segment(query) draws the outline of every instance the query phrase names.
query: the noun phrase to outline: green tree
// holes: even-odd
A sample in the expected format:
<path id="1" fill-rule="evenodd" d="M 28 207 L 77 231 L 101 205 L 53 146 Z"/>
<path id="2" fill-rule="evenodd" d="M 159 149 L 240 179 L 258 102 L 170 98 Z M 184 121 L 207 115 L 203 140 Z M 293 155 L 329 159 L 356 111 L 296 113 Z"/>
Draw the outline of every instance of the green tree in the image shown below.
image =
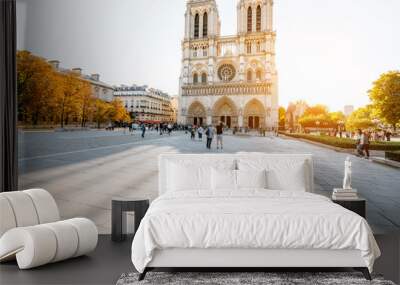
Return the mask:
<path id="1" fill-rule="evenodd" d="M 346 125 L 346 129 L 352 131 L 354 131 L 358 129 L 367 129 L 373 127 L 374 127 L 373 118 L 373 112 L 372 107 L 368 106 L 366 107 L 360 108 L 355 111 L 347 118 Z"/>
<path id="2" fill-rule="evenodd" d="M 372 101 L 372 106 L 375 110 L 380 119 L 393 126 L 393 128 L 396 128 L 396 125 L 400 123 L 400 71 L 391 71 L 381 75 L 379 79 L 374 82 L 372 89 L 368 91 L 370 100 Z"/>
<path id="3" fill-rule="evenodd" d="M 337 111 L 339 112 L 333 112 L 329 113 L 329 116 L 332 122 L 337 123 L 342 122 L 340 121 L 345 122 L 346 118 L 343 112 Z"/>

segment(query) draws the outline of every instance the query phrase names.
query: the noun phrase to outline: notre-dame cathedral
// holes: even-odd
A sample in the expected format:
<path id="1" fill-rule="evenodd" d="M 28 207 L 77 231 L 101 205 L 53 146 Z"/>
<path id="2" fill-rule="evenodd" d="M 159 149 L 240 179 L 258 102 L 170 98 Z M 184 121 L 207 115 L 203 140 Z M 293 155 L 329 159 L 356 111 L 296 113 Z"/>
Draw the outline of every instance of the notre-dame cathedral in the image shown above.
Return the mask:
<path id="1" fill-rule="evenodd" d="M 237 35 L 231 36 L 222 36 L 220 32 L 221 26 L 216 0 L 188 0 L 185 18 L 185 33 L 182 45 L 182 68 L 180 80 L 179 113 L 179 123 L 197 125 L 214 125 L 222 122 L 228 127 L 234 127 L 254 129 L 263 128 L 273 129 L 278 127 L 278 78 L 275 62 L 275 42 L 276 34 L 273 28 L 273 0 L 240 0 L 237 5 Z"/>

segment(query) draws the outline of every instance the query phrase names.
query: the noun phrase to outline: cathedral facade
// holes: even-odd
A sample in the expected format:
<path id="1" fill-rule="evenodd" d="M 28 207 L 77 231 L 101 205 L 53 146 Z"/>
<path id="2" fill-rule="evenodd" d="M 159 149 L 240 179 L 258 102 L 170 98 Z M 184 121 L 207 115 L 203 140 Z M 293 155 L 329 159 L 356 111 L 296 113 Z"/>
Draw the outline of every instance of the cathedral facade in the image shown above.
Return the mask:
<path id="1" fill-rule="evenodd" d="M 179 105 L 180 110 L 178 120 L 181 124 L 204 125 L 215 125 L 222 121 L 227 127 L 234 127 L 254 129 L 263 128 L 273 129 L 278 127 L 278 88 L 277 71 L 275 65 L 275 39 L 276 35 L 273 29 L 273 0 L 239 0 L 237 7 L 237 35 L 231 36 L 221 36 L 220 31 L 221 25 L 216 0 L 188 0 L 185 18 L 185 35 L 182 44 L 182 67 L 180 81 Z"/>

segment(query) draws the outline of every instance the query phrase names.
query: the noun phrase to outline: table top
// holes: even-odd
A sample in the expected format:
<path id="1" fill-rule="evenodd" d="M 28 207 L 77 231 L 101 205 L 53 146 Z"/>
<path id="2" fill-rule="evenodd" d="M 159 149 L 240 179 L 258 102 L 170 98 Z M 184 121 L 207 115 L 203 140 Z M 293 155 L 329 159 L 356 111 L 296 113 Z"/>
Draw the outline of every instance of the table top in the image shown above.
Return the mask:
<path id="1" fill-rule="evenodd" d="M 342 198 L 331 198 L 332 201 L 343 202 L 357 202 L 366 201 L 366 199 L 362 197 L 359 197 L 355 198 L 348 199 Z"/>
<path id="2" fill-rule="evenodd" d="M 148 198 L 143 198 L 127 197 L 114 197 L 113 196 L 112 201 L 127 202 L 137 202 L 146 201 L 150 201 L 150 199 Z"/>

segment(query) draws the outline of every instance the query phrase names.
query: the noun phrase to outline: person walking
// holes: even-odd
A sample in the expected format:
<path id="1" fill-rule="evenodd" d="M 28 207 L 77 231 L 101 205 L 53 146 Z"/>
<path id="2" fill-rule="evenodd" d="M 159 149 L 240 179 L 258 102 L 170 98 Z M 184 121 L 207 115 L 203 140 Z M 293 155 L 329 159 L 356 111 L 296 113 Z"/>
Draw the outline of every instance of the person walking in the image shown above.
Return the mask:
<path id="1" fill-rule="evenodd" d="M 217 134 L 217 148 L 218 150 L 220 146 L 222 150 L 223 148 L 223 127 L 224 127 L 222 122 L 220 122 L 218 126 L 217 124 L 216 130 Z"/>
<path id="2" fill-rule="evenodd" d="M 198 137 L 201 142 L 202 140 L 202 138 L 204 130 L 202 126 L 201 125 L 198 129 Z"/>
<path id="3" fill-rule="evenodd" d="M 145 136 L 146 128 L 145 124 L 142 124 L 141 128 L 142 132 L 142 133 L 141 137 L 144 138 Z"/>
<path id="4" fill-rule="evenodd" d="M 168 135 L 170 136 L 172 131 L 172 125 L 170 124 L 169 123 L 167 127 L 168 131 Z"/>
<path id="5" fill-rule="evenodd" d="M 355 136 L 356 142 L 356 146 L 357 156 L 364 156 L 363 148 L 361 140 L 362 138 L 362 133 L 361 129 L 358 129 L 356 134 Z"/>
<path id="6" fill-rule="evenodd" d="M 390 130 L 387 130 L 385 135 L 387 142 L 390 142 L 391 140 L 391 136 L 392 134 Z"/>
<path id="7" fill-rule="evenodd" d="M 361 136 L 361 143 L 363 152 L 365 152 L 365 156 L 363 156 L 367 159 L 369 159 L 370 155 L 369 151 L 370 141 L 370 136 L 368 131 L 364 131 L 362 135 Z"/>
<path id="8" fill-rule="evenodd" d="M 209 125 L 206 132 L 207 141 L 206 145 L 207 149 L 211 149 L 211 146 L 214 135 L 214 130 L 212 126 L 210 125 Z"/>

